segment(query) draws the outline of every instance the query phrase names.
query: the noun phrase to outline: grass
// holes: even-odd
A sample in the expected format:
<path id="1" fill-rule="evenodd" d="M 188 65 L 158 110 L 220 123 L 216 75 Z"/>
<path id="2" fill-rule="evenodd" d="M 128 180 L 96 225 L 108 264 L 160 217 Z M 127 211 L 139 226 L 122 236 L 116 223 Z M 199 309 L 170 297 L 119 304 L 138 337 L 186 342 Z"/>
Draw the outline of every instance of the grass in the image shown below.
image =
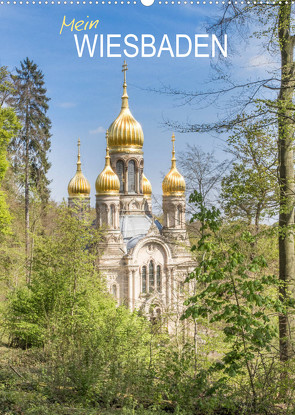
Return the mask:
<path id="1" fill-rule="evenodd" d="M 71 393 L 62 393 L 63 397 L 67 397 L 68 399 L 61 399 L 59 395 L 54 396 L 53 389 L 49 379 L 44 381 L 44 355 L 42 350 L 34 349 L 25 351 L 20 349 L 12 349 L 3 344 L 0 347 L 0 415 L 116 415 L 120 414 L 125 415 L 159 415 L 168 413 L 158 410 L 139 408 L 101 408 L 88 405 L 79 403 L 71 402 Z"/>

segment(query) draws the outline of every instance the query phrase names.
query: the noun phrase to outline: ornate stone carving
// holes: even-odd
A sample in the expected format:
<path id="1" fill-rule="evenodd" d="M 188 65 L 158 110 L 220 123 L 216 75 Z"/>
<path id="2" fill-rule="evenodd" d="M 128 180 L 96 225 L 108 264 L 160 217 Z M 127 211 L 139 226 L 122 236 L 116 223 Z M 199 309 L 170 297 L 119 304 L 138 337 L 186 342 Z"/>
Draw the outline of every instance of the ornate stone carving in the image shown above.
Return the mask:
<path id="1" fill-rule="evenodd" d="M 160 234 L 160 232 L 154 221 L 155 220 L 153 220 L 148 232 L 147 235 L 151 236 L 155 236 Z"/>

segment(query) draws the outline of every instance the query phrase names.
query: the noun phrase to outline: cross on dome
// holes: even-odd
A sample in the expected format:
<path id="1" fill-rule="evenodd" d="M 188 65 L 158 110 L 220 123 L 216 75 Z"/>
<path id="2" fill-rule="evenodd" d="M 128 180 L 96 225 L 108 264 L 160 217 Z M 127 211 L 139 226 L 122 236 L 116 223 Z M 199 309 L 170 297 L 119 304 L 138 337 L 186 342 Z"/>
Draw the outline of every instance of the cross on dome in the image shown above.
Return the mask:
<path id="1" fill-rule="evenodd" d="M 124 74 L 124 84 L 126 84 L 126 73 L 128 69 L 128 67 L 125 59 L 124 62 L 122 66 L 122 71 Z"/>
<path id="2" fill-rule="evenodd" d="M 164 196 L 180 196 L 184 194 L 185 190 L 185 181 L 183 177 L 178 171 L 176 166 L 175 147 L 175 136 L 173 132 L 171 142 L 172 140 L 172 151 L 171 168 L 169 172 L 165 177 L 162 183 L 162 187 Z"/>
<path id="3" fill-rule="evenodd" d="M 68 188 L 69 197 L 89 197 L 90 191 L 90 185 L 88 181 L 83 174 L 81 168 L 80 146 L 81 142 L 79 137 L 77 144 L 78 148 L 77 163 L 77 168 L 75 176 L 73 177 L 69 183 Z"/>
<path id="4" fill-rule="evenodd" d="M 142 128 L 139 122 L 135 120 L 129 108 L 126 77 L 126 73 L 128 69 L 127 63 L 125 59 L 122 67 L 122 71 L 124 76 L 123 83 L 123 89 L 121 109 L 119 116 L 115 120 L 109 127 L 109 140 L 108 144 L 111 154 L 118 152 L 142 152 L 142 148 L 144 139 Z"/>
<path id="5" fill-rule="evenodd" d="M 175 135 L 173 132 L 172 136 L 172 140 L 171 138 L 172 144 L 172 160 L 171 158 L 172 163 L 172 167 L 175 168 L 176 168 L 176 164 L 175 149 Z"/>

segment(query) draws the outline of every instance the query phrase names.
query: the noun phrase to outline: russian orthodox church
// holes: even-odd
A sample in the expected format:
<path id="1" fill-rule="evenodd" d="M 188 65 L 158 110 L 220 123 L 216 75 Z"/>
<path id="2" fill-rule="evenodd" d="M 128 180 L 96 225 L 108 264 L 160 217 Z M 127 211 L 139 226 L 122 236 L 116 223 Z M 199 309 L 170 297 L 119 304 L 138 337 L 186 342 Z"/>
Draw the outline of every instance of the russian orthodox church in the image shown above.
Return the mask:
<path id="1" fill-rule="evenodd" d="M 105 167 L 96 180 L 96 226 L 104 229 L 101 251 L 98 261 L 100 272 L 105 275 L 109 290 L 114 296 L 119 304 L 126 304 L 131 311 L 140 310 L 154 319 L 169 311 L 173 311 L 177 305 L 183 302 L 183 282 L 194 266 L 190 253 L 185 218 L 186 203 L 185 190 L 185 180 L 176 168 L 175 145 L 175 138 L 172 134 L 172 157 L 170 170 L 162 182 L 163 198 L 163 224 L 154 217 L 152 211 L 152 186 L 144 174 L 144 162 L 143 153 L 144 135 L 141 125 L 133 116 L 129 108 L 129 98 L 127 92 L 126 74 L 127 66 L 125 61 L 123 67 L 124 78 L 121 111 L 106 133 L 107 142 L 106 146 Z M 79 140 L 77 171 L 68 186 L 68 202 L 70 207 L 79 201 L 85 209 L 90 208 L 90 184 L 83 174 L 81 168 Z"/>

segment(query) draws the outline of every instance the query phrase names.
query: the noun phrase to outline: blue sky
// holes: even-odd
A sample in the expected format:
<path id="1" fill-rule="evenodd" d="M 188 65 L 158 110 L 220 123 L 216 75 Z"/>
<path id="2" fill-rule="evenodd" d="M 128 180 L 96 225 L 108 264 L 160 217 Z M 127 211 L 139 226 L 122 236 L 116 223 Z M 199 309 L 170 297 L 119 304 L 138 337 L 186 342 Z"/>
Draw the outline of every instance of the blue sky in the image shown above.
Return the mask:
<path id="1" fill-rule="evenodd" d="M 0 5 L 0 65 L 6 65 L 12 70 L 27 56 L 36 62 L 44 74 L 48 95 L 51 99 L 49 114 L 52 121 L 52 146 L 49 158 L 52 164 L 49 174 L 53 199 L 60 201 L 67 196 L 67 186 L 75 171 L 77 139 L 81 137 L 82 169 L 91 184 L 92 206 L 95 199 L 95 179 L 104 166 L 105 144 L 105 131 L 120 112 L 123 79 L 121 69 L 124 58 L 90 58 L 85 56 L 78 58 L 72 33 L 66 28 L 60 36 L 59 32 L 64 15 L 70 20 L 100 20 L 99 26 L 88 33 L 120 33 L 124 36 L 130 32 L 139 36 L 143 33 L 149 33 L 161 38 L 166 32 L 172 40 L 176 33 L 185 33 L 192 37 L 196 33 L 206 33 L 204 28 L 211 15 L 218 15 L 219 10 L 216 6 L 166 5 L 155 5 L 146 8 L 140 4 L 134 5 L 24 5 L 11 5 Z M 128 67 L 127 79 L 130 108 L 133 114 L 143 127 L 144 135 L 145 174 L 151 182 L 155 195 L 161 195 L 162 172 L 168 172 L 170 168 L 172 131 L 163 126 L 163 119 L 186 121 L 202 120 L 208 121 L 219 117 L 220 108 L 197 110 L 192 106 L 184 106 L 170 96 L 156 94 L 148 90 L 168 85 L 177 88 L 191 90 L 202 90 L 209 87 L 210 59 L 197 59 L 193 57 L 173 59 L 168 53 L 164 54 L 159 58 L 143 58 L 139 57 L 127 59 Z M 235 68 L 241 68 L 244 77 L 248 79 L 266 70 L 269 62 L 253 42 L 241 55 L 235 58 Z M 202 135 L 176 133 L 176 152 L 184 150 L 186 143 L 201 145 L 204 151 L 214 148 L 219 159 L 225 157 L 221 149 L 222 141 L 217 137 Z"/>

